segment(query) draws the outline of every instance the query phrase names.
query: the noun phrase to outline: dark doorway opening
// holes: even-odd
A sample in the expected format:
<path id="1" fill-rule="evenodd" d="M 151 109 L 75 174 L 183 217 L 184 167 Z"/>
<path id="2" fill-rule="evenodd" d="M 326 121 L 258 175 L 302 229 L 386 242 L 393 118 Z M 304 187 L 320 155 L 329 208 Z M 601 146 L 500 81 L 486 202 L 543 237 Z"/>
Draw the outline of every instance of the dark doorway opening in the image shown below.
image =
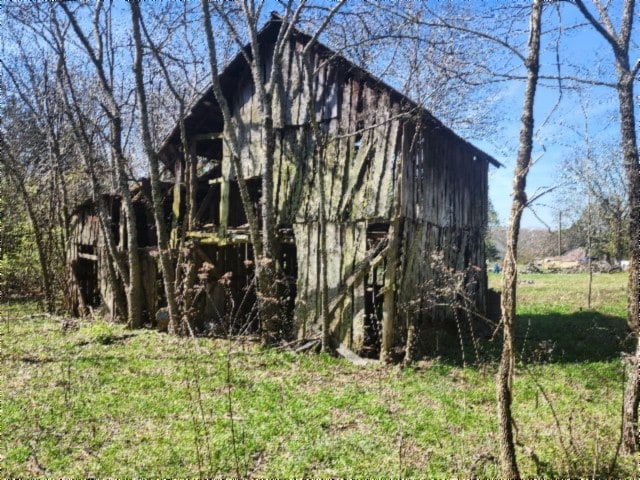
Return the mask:
<path id="1" fill-rule="evenodd" d="M 369 271 L 365 278 L 364 288 L 365 293 L 364 343 L 361 355 L 365 357 L 376 358 L 379 356 L 381 344 L 381 330 L 383 298 L 383 289 L 385 281 L 386 269 L 386 259 Z M 367 248 L 369 251 L 376 248 L 388 235 L 389 223 L 383 222 L 372 223 L 367 224 Z"/>
<path id="2" fill-rule="evenodd" d="M 100 305 L 100 296 L 98 284 L 98 276 L 97 261 L 80 257 L 75 260 L 73 264 L 74 274 L 77 280 L 81 295 L 85 305 L 89 307 L 96 307 Z M 79 251 L 83 250 L 80 247 L 89 247 L 93 249 L 95 247 L 81 245 L 79 246 Z"/>

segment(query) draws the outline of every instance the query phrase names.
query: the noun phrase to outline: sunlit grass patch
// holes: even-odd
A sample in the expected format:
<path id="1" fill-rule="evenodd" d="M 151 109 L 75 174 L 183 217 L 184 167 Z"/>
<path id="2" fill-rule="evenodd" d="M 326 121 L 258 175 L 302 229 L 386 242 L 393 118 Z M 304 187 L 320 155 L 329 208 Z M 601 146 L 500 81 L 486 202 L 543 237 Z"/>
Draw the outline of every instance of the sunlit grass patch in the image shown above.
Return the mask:
<path id="1" fill-rule="evenodd" d="M 129 331 L 121 325 L 80 320 L 65 325 L 63 318 L 39 316 L 34 308 L 23 312 L 16 304 L 0 306 L 2 343 L 2 476 L 265 476 L 272 477 L 383 476 L 388 477 L 499 476 L 494 376 L 496 367 L 492 356 L 465 368 L 447 358 L 431 359 L 408 368 L 372 366 L 362 368 L 326 355 L 296 355 L 287 351 L 263 349 L 245 340 L 183 339 L 147 330 Z M 623 372 L 620 357 L 625 335 L 624 275 L 594 276 L 594 294 L 600 303 L 589 311 L 582 306 L 584 277 L 577 276 L 571 281 L 558 275 L 520 276 L 534 282 L 521 284 L 518 323 L 518 358 L 514 404 L 521 472 L 527 476 L 632 476 L 636 470 L 634 458 L 618 457 L 618 470 L 608 472 L 618 439 Z"/>

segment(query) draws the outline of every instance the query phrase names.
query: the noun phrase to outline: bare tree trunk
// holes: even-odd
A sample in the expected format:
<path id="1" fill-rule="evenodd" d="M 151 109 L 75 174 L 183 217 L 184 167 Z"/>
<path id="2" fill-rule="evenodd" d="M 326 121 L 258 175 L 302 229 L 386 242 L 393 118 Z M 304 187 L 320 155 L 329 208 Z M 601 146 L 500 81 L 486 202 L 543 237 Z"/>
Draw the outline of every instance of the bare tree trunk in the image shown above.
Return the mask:
<path id="1" fill-rule="evenodd" d="M 529 52 L 526 60 L 527 74 L 527 82 L 522 116 L 518 154 L 513 181 L 513 197 L 507 237 L 507 246 L 502 279 L 501 318 L 503 329 L 503 347 L 497 377 L 497 391 L 501 464 L 502 474 L 505 478 L 519 478 L 519 473 L 516 456 L 512 425 L 513 421 L 511 406 L 512 402 L 512 384 L 515 371 L 515 354 L 514 347 L 516 308 L 517 270 L 517 250 L 521 218 L 523 211 L 527 204 L 526 187 L 526 179 L 531 163 L 534 121 L 533 108 L 538 78 L 541 26 L 542 0 L 533 0 L 530 23 Z"/>
<path id="2" fill-rule="evenodd" d="M 226 9 L 215 3 L 211 4 L 244 54 L 251 73 L 260 117 L 259 122 L 264 143 L 260 166 L 262 187 L 260 223 L 254 216 L 243 179 L 239 156 L 239 144 L 235 129 L 237 125 L 219 83 L 215 46 L 209 9 L 209 2 L 202 0 L 201 3 L 210 59 L 213 92 L 223 114 L 225 135 L 225 144 L 229 149 L 238 179 L 243 206 L 247 216 L 255 260 L 262 340 L 263 344 L 272 344 L 287 335 L 278 295 L 279 273 L 279 243 L 274 206 L 273 171 L 277 132 L 273 121 L 282 106 L 275 101 L 280 98 L 275 93 L 282 89 L 282 61 L 286 44 L 291 37 L 293 27 L 306 3 L 301 1 L 292 11 L 293 2 L 286 2 L 286 11 L 275 42 L 270 71 L 265 73 L 258 37 L 258 22 L 263 3 L 251 0 L 239 2 L 241 17 L 249 37 L 250 53 L 246 52 L 243 40 L 239 37 Z M 343 6 L 346 0 L 339 0 L 325 16 L 321 25 L 307 43 L 303 56 L 308 52 L 335 13 Z"/>
<path id="3" fill-rule="evenodd" d="M 111 136 L 110 141 L 111 150 L 116 169 L 118 189 L 123 202 L 125 218 L 127 229 L 127 246 L 128 274 L 125 281 L 127 296 L 127 323 L 130 328 L 138 328 L 142 326 L 142 298 L 141 269 L 139 257 L 136 217 L 128 181 L 127 171 L 127 162 L 123 152 L 122 143 L 122 120 L 120 108 L 117 103 L 114 96 L 113 87 L 109 82 L 104 67 L 104 63 L 102 39 L 99 35 L 100 29 L 98 23 L 103 2 L 99 0 L 96 4 L 93 19 L 93 28 L 96 35 L 97 44 L 94 48 L 82 30 L 75 16 L 65 3 L 59 4 L 66 14 L 74 31 L 84 48 L 96 70 L 101 88 L 106 100 L 105 110 L 108 116 Z"/>
<path id="4" fill-rule="evenodd" d="M 272 101 L 274 91 L 273 86 L 278 82 L 274 73 L 278 75 L 281 56 L 276 45 L 272 59 L 272 68 L 268 80 L 263 77 L 262 54 L 257 36 L 258 13 L 253 2 L 242 2 L 242 9 L 245 21 L 249 31 L 249 38 L 253 58 L 250 67 L 261 116 L 262 137 L 264 141 L 264 152 L 261 158 L 261 226 L 262 248 L 261 256 L 256 253 L 256 271 L 259 295 L 262 344 L 267 345 L 274 344 L 286 335 L 278 297 L 279 247 L 279 240 L 276 234 L 276 222 L 274 206 L 273 170 L 276 142 Z M 270 89 L 265 85 L 270 80 Z"/>
<path id="5" fill-rule="evenodd" d="M 54 15 L 52 19 L 57 31 L 57 46 L 58 62 L 56 72 L 56 79 L 58 90 L 64 105 L 64 112 L 70 124 L 77 145 L 81 160 L 90 181 L 93 198 L 97 208 L 98 217 L 108 256 L 113 263 L 109 265 L 107 277 L 116 302 L 115 310 L 121 314 L 127 313 L 127 304 L 123 296 L 119 294 L 122 286 L 121 281 L 126 281 L 128 277 L 128 270 L 117 250 L 111 227 L 111 216 L 107 208 L 100 183 L 97 177 L 89 136 L 84 126 L 80 121 L 78 98 L 72 84 L 65 60 L 64 38 Z M 65 83 L 69 87 L 70 101 L 65 88 Z"/>
<path id="6" fill-rule="evenodd" d="M 638 161 L 638 151 L 635 130 L 635 124 L 633 98 L 633 78 L 626 75 L 620 74 L 621 80 L 618 86 L 618 91 L 620 103 L 622 146 L 628 185 L 630 208 L 630 260 L 628 286 L 628 323 L 636 338 L 637 345 L 626 387 L 624 399 L 623 432 L 623 450 L 628 453 L 635 453 L 638 448 L 638 408 L 640 401 L 640 325 L 640 311 L 639 307 L 640 297 L 640 167 Z"/>
<path id="7" fill-rule="evenodd" d="M 158 158 L 153 148 L 150 131 L 147 101 L 143 75 L 142 41 L 140 27 L 140 7 L 138 2 L 130 2 L 133 35 L 135 48 L 134 70 L 136 91 L 138 99 L 138 107 L 140 118 L 140 126 L 144 149 L 149 164 L 154 216 L 158 240 L 158 248 L 163 277 L 163 281 L 169 314 L 169 333 L 176 333 L 178 329 L 179 312 L 175 294 L 175 276 L 169 248 L 169 240 L 162 205 L 162 194 L 160 182 L 160 175 Z"/>
<path id="8" fill-rule="evenodd" d="M 45 298 L 45 305 L 48 312 L 53 313 L 55 306 L 55 300 L 52 289 L 52 280 L 47 253 L 44 243 L 44 232 L 38 220 L 38 216 L 33 205 L 33 200 L 29 194 L 25 185 L 24 180 L 15 170 L 16 161 L 6 144 L 4 137 L 0 136 L 4 154 L 0 157 L 5 166 L 5 169 L 13 179 L 13 182 L 18 188 L 19 193 L 26 207 L 29 220 L 32 226 L 42 277 L 42 285 Z"/>
<path id="9" fill-rule="evenodd" d="M 616 89 L 618 93 L 622 152 L 628 189 L 630 212 L 630 259 L 628 289 L 628 324 L 636 338 L 637 345 L 635 353 L 630 362 L 630 368 L 624 398 L 622 425 L 622 450 L 628 454 L 636 452 L 638 448 L 638 408 L 640 401 L 640 320 L 640 169 L 638 153 L 633 96 L 634 79 L 640 69 L 640 59 L 631 67 L 629 59 L 629 47 L 634 18 L 635 0 L 625 0 L 622 7 L 621 25 L 617 33 L 605 8 L 599 0 L 593 0 L 600 15 L 600 21 L 596 20 L 587 8 L 582 0 L 575 0 L 575 5 L 594 28 L 612 47 L 616 67 L 617 77 Z"/>
<path id="10" fill-rule="evenodd" d="M 319 196 L 318 215 L 318 229 L 320 237 L 320 249 L 318 253 L 320 262 L 320 296 L 321 340 L 321 352 L 328 352 L 332 350 L 330 325 L 331 321 L 329 309 L 328 274 L 327 229 L 325 177 L 325 165 L 328 140 L 327 135 L 322 133 L 315 114 L 315 102 L 316 94 L 314 86 L 315 82 L 313 63 L 310 50 L 306 47 L 303 59 L 306 76 L 306 80 L 308 92 L 307 113 L 310 126 L 315 142 L 314 156 Z"/>
<path id="11" fill-rule="evenodd" d="M 593 268 L 591 256 L 592 256 L 592 250 L 593 230 L 591 190 L 590 184 L 588 182 L 588 189 L 587 194 L 588 198 L 587 209 L 587 216 L 588 220 L 587 245 L 586 253 L 588 265 L 588 274 L 587 305 L 587 309 L 591 309 L 593 275 Z M 587 175 L 589 175 L 589 166 L 587 166 Z"/>
<path id="12" fill-rule="evenodd" d="M 189 333 L 193 333 L 193 317 L 192 306 L 195 295 L 194 285 L 197 279 L 197 271 L 195 261 L 193 257 L 193 245 L 187 245 L 187 232 L 196 229 L 197 165 L 196 145 L 188 143 L 184 120 L 185 116 L 185 99 L 172 80 L 161 51 L 153 41 L 146 27 L 143 17 L 139 16 L 139 22 L 140 28 L 146 39 L 147 45 L 160 67 L 169 90 L 179 104 L 179 126 L 184 166 L 181 170 L 185 177 L 184 182 L 187 190 L 186 201 L 186 218 L 183 220 L 177 247 L 178 256 L 175 263 L 174 284 L 174 294 L 180 299 L 180 303 L 177 307 L 182 320 L 182 324 L 189 329 Z M 176 186 L 182 179 L 175 179 Z"/>

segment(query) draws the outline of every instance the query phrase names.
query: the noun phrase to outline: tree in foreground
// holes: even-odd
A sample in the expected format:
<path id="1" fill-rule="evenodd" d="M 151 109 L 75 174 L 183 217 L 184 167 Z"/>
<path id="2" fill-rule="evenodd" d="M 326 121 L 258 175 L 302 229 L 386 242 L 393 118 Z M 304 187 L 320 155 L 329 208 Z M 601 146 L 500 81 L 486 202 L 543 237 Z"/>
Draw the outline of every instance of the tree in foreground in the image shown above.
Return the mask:
<path id="1" fill-rule="evenodd" d="M 502 280 L 501 319 L 503 330 L 503 347 L 496 382 L 498 406 L 500 446 L 500 455 L 503 474 L 505 478 L 519 478 L 513 434 L 512 401 L 512 384 L 515 371 L 515 333 L 517 270 L 517 253 L 520 225 L 523 212 L 528 202 L 526 192 L 526 182 L 531 163 L 534 128 L 534 102 L 538 78 L 541 30 L 542 0 L 533 0 L 530 22 L 529 51 L 525 64 L 527 71 L 527 81 L 521 123 L 518 152 L 513 180 L 513 197 L 507 235 L 506 250 Z"/>
<path id="2" fill-rule="evenodd" d="M 592 0 L 600 19 L 596 19 L 583 0 L 575 0 L 575 4 L 588 22 L 603 38 L 611 47 L 616 70 L 616 88 L 619 104 L 620 138 L 628 192 L 629 212 L 630 261 L 628 287 L 628 323 L 636 339 L 637 344 L 635 353 L 630 363 L 630 368 L 624 397 L 622 435 L 623 450 L 628 453 L 636 452 L 638 448 L 638 408 L 640 401 L 640 179 L 640 167 L 638 155 L 634 99 L 633 93 L 635 79 L 640 69 L 640 58 L 632 65 L 630 61 L 630 44 L 635 15 L 635 0 L 625 0 L 622 7 L 621 22 L 617 32 L 608 11 L 608 4 L 604 4 L 599 0 Z"/>

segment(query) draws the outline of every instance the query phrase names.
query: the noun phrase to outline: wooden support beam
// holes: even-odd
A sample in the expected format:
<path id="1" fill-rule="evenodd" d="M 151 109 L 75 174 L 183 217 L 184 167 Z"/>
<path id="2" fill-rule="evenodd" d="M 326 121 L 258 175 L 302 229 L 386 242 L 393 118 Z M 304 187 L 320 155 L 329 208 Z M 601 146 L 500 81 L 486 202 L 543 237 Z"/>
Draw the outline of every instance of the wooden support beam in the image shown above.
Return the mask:
<path id="1" fill-rule="evenodd" d="M 183 180 L 183 160 L 175 161 L 174 170 L 174 184 L 173 188 L 172 217 L 171 221 L 170 244 L 170 248 L 176 248 L 178 243 L 179 238 L 178 227 L 180 219 L 181 200 L 181 189 L 180 187 Z"/>
<path id="2" fill-rule="evenodd" d="M 197 231 L 192 231 L 187 233 L 187 237 L 196 240 L 201 244 L 206 244 L 211 245 L 222 246 L 238 244 L 244 244 L 249 243 L 249 233 L 241 233 L 235 232 L 222 236 L 217 233 L 213 233 Z"/>
<path id="3" fill-rule="evenodd" d="M 220 222 L 219 231 L 220 236 L 222 237 L 226 236 L 228 224 L 229 206 L 230 177 L 231 171 L 231 160 L 229 156 L 223 154 L 223 158 L 221 168 L 222 177 L 220 183 L 220 192 L 219 215 Z"/>
<path id="4" fill-rule="evenodd" d="M 404 290 L 408 281 L 410 277 L 408 274 L 411 270 L 416 255 L 421 245 L 422 238 L 422 234 L 424 230 L 425 226 L 423 223 L 420 223 L 416 229 L 410 246 L 408 255 L 405 258 L 405 262 L 404 267 L 401 274 L 401 279 L 399 283 L 400 287 L 400 292 Z"/>
<path id="5" fill-rule="evenodd" d="M 333 297 L 329 305 L 329 314 L 330 318 L 334 317 L 337 309 L 348 298 L 348 294 L 351 289 L 363 280 L 367 272 L 381 263 L 384 259 L 388 252 L 387 242 L 385 238 L 373 249 L 366 256 L 354 269 L 353 273 L 347 278 L 339 290 Z M 339 324 L 340 317 L 332 319 L 330 326 L 330 331 L 333 332 Z"/>
<path id="6" fill-rule="evenodd" d="M 192 137 L 193 141 L 211 140 L 222 139 L 223 137 L 223 133 L 221 132 L 217 132 L 213 133 L 210 133 L 198 134 Z"/>
<path id="7" fill-rule="evenodd" d="M 341 344 L 337 347 L 336 351 L 338 354 L 351 363 L 355 365 L 360 366 L 374 365 L 379 364 L 379 361 L 377 360 L 366 358 L 361 357 L 347 347 L 343 344 Z"/>

